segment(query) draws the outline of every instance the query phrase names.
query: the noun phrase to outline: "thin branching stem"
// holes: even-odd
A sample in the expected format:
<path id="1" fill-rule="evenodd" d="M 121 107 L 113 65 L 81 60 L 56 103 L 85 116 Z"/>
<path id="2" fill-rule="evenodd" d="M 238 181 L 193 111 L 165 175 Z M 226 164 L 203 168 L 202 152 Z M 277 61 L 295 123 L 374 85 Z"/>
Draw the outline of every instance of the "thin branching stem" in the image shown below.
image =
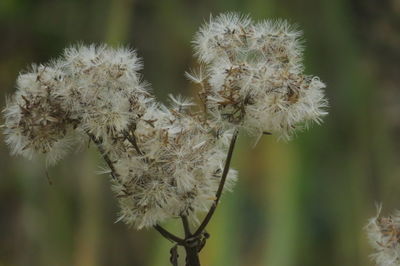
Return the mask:
<path id="1" fill-rule="evenodd" d="M 189 218 L 185 215 L 181 215 L 181 218 L 184 229 L 185 237 L 186 239 L 190 237 L 191 237 L 191 233 L 189 224 L 188 219 Z"/>
<path id="2" fill-rule="evenodd" d="M 102 141 L 96 138 L 93 134 L 87 133 L 90 138 L 96 145 L 104 160 L 107 164 L 111 171 L 111 175 L 113 179 L 117 180 L 117 174 L 113 163 L 104 149 L 102 145 Z"/>
<path id="3" fill-rule="evenodd" d="M 205 229 L 213 215 L 219 202 L 226 180 L 229 171 L 231 160 L 232 158 L 235 145 L 238 134 L 238 130 L 236 129 L 232 137 L 229 148 L 223 171 L 218 189 L 213 203 L 204 219 L 198 228 L 193 235 L 194 237 L 199 236 L 200 236 Z"/>
<path id="4" fill-rule="evenodd" d="M 111 160 L 105 151 L 102 145 L 102 141 L 96 138 L 94 135 L 87 132 L 87 133 L 90 138 L 96 145 L 104 159 L 111 171 L 111 176 L 115 179 L 117 179 L 117 175 L 115 169 L 115 168 Z M 155 225 L 154 228 L 163 236 L 167 239 L 173 242 L 175 242 L 179 245 L 185 245 L 185 240 L 171 233 L 159 225 Z M 138 147 L 134 138 L 129 138 L 126 136 L 128 140 L 129 141 L 130 141 L 135 148 L 139 154 L 142 154 Z M 186 235 L 186 230 L 185 233 Z"/>
<path id="5" fill-rule="evenodd" d="M 173 242 L 175 242 L 180 245 L 185 245 L 185 240 L 171 233 L 162 227 L 163 226 L 158 225 L 154 225 L 153 227 L 163 236 L 167 239 Z"/>
<path id="6" fill-rule="evenodd" d="M 93 134 L 87 133 L 90 138 L 96 145 L 103 157 L 103 158 L 109 167 L 111 171 L 111 176 L 115 179 L 117 179 L 117 175 L 115 169 L 115 168 L 111 160 L 105 151 L 102 145 L 102 141 L 96 138 Z M 159 225 L 155 225 L 154 228 L 163 236 L 167 239 L 180 245 L 185 245 L 185 240 L 171 233 Z M 141 152 L 135 144 L 133 143 L 137 144 L 136 143 L 135 139 L 129 138 L 131 139 L 128 139 L 133 145 L 139 154 L 141 154 Z M 185 233 L 186 235 L 186 230 Z"/>

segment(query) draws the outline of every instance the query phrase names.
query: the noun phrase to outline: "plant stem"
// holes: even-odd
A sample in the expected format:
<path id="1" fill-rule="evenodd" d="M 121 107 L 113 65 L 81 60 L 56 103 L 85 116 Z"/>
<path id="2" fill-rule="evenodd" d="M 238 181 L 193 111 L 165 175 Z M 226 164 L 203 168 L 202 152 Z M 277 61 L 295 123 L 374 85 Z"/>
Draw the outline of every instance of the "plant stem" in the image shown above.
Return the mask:
<path id="1" fill-rule="evenodd" d="M 192 234 L 191 235 L 188 219 L 189 218 L 185 215 L 181 215 L 181 218 L 185 234 L 185 240 L 186 242 L 184 248 L 185 248 L 186 256 L 186 266 L 200 266 L 199 253 L 199 239 L 195 239 L 194 242 L 191 242 Z"/>
<path id="2" fill-rule="evenodd" d="M 98 140 L 94 135 L 87 132 L 87 134 L 90 138 L 96 145 L 105 162 L 106 162 L 111 171 L 111 175 L 114 180 L 118 180 L 118 174 L 117 174 L 114 166 L 113 163 L 107 154 L 102 145 L 102 140 Z"/>
<path id="3" fill-rule="evenodd" d="M 186 266 L 200 266 L 200 262 L 199 258 L 198 247 L 196 246 L 191 247 L 187 245 L 185 246 L 186 258 Z"/>
<path id="4" fill-rule="evenodd" d="M 181 215 L 181 217 L 182 223 L 184 228 L 185 236 L 186 239 L 190 237 L 191 237 L 191 235 L 188 219 L 186 215 Z"/>
<path id="5" fill-rule="evenodd" d="M 167 239 L 173 242 L 175 242 L 180 245 L 185 245 L 185 240 L 178 237 L 168 231 L 159 225 L 154 225 L 153 227 L 163 236 Z"/>
<path id="6" fill-rule="evenodd" d="M 238 130 L 236 129 L 232 137 L 229 148 L 223 171 L 221 178 L 221 179 L 216 195 L 216 197 L 206 216 L 202 222 L 199 227 L 193 235 L 195 237 L 197 237 L 201 235 L 208 224 L 214 213 L 219 202 L 226 180 L 229 171 L 231 160 L 232 158 L 235 145 L 238 134 Z"/>

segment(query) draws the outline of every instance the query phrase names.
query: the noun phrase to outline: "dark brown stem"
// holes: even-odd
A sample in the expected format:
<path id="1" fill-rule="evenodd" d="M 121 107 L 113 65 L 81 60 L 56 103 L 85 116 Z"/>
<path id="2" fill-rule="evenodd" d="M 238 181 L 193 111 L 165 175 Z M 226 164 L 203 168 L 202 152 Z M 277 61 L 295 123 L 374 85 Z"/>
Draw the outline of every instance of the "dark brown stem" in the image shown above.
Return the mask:
<path id="1" fill-rule="evenodd" d="M 187 216 L 183 215 L 181 215 L 181 218 L 184 229 L 185 237 L 186 239 L 190 237 L 191 237 L 190 227 L 189 224 Z"/>
<path id="2" fill-rule="evenodd" d="M 206 216 L 202 222 L 199 227 L 193 235 L 195 237 L 197 237 L 201 235 L 205 229 L 213 215 L 219 202 L 226 180 L 229 171 L 231 160 L 232 158 L 235 145 L 238 134 L 238 130 L 235 130 L 231 140 L 228 152 L 220 182 L 218 189 L 216 193 L 215 199 Z"/>
<path id="3" fill-rule="evenodd" d="M 102 141 L 96 138 L 93 134 L 87 133 L 90 138 L 96 145 L 104 160 L 107 164 L 111 171 L 111 175 L 113 179 L 117 180 L 118 175 L 117 174 L 114 166 L 111 160 L 105 151 L 102 145 Z"/>
<path id="4" fill-rule="evenodd" d="M 185 240 L 176 236 L 165 229 L 159 225 L 154 225 L 153 227 L 163 236 L 167 239 L 173 242 L 175 242 L 180 245 L 185 245 Z"/>
<path id="5" fill-rule="evenodd" d="M 178 266 L 178 258 L 179 256 L 178 251 L 178 247 L 179 246 L 175 245 L 170 249 L 170 261 L 173 266 Z"/>
<path id="6" fill-rule="evenodd" d="M 200 266 L 200 261 L 198 251 L 199 253 L 198 247 L 196 246 L 191 247 L 189 246 L 185 246 L 186 258 L 186 266 Z"/>

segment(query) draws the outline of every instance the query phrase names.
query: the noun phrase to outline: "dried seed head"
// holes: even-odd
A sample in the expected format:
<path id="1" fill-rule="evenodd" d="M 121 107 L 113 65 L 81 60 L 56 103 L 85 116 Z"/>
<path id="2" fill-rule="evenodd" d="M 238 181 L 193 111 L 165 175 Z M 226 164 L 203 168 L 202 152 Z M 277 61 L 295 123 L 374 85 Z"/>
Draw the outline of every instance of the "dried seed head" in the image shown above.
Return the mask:
<path id="1" fill-rule="evenodd" d="M 5 128 L 6 142 L 11 148 L 13 154 L 19 154 L 29 158 L 35 153 L 43 153 L 48 155 L 47 158 L 49 163 L 54 163 L 66 154 L 70 145 L 74 142 L 73 133 L 74 121 L 70 120 L 68 114 L 61 106 L 57 91 L 65 86 L 64 74 L 55 66 L 34 66 L 31 72 L 19 75 L 17 82 L 17 91 L 11 100 L 8 100 L 6 108 L 3 110 L 5 119 Z"/>
<path id="2" fill-rule="evenodd" d="M 209 23 L 202 27 L 196 36 L 194 41 L 196 53 L 199 59 L 204 65 L 206 76 L 199 80 L 195 75 L 188 75 L 191 79 L 201 84 L 208 111 L 215 120 L 227 123 L 229 128 L 233 125 L 241 127 L 256 134 L 261 134 L 265 131 L 275 133 L 281 137 L 287 139 L 294 133 L 295 129 L 308 124 L 309 121 L 321 122 L 323 117 L 326 113 L 324 109 L 328 105 L 322 89 L 326 86 L 316 77 L 303 74 L 302 54 L 303 48 L 300 38 L 301 33 L 284 21 L 266 21 L 254 24 L 249 18 L 229 13 L 211 19 Z"/>
<path id="3" fill-rule="evenodd" d="M 375 249 L 375 253 L 370 256 L 375 261 L 378 266 L 396 266 L 400 265 L 400 212 L 395 210 L 394 214 L 387 217 L 380 216 L 381 207 L 379 207 L 377 216 L 370 219 L 365 229 L 366 229 L 371 246 Z"/>
<path id="4" fill-rule="evenodd" d="M 113 49 L 106 46 L 79 46 L 66 49 L 63 59 L 64 65 L 63 70 L 70 79 L 70 83 L 68 89 L 61 91 L 60 96 L 64 98 L 65 109 L 69 110 L 71 116 L 80 121 L 80 126 L 84 131 L 89 132 L 98 138 L 104 138 L 109 135 L 116 136 L 129 129 L 130 126 L 135 123 L 136 119 L 142 115 L 149 104 L 153 99 L 152 95 L 146 90 L 146 83 L 142 82 L 138 72 L 142 67 L 141 62 L 134 51 L 125 48 Z"/>
<path id="5" fill-rule="evenodd" d="M 121 219 L 127 223 L 139 228 L 152 226 L 168 218 L 177 217 L 182 214 L 195 214 L 200 211 L 206 211 L 212 203 L 219 184 L 226 155 L 227 140 L 231 136 L 231 132 L 226 132 L 217 138 L 213 132 L 217 128 L 205 125 L 197 117 L 185 112 L 183 107 L 189 105 L 189 102 L 173 98 L 173 106 L 169 108 L 162 106 L 149 110 L 138 122 L 135 130 L 131 136 L 135 138 L 141 154 L 128 142 L 126 149 L 132 152 L 115 159 L 115 168 L 120 179 L 114 182 L 114 189 L 118 196 L 121 208 Z M 236 178 L 236 172 L 232 169 L 228 176 L 227 189 L 231 188 Z M 189 215 L 194 219 L 195 215 Z"/>
<path id="6" fill-rule="evenodd" d="M 207 211 L 213 202 L 223 173 L 227 149 L 233 131 L 238 127 L 260 134 L 265 131 L 276 133 L 282 137 L 289 138 L 297 127 L 311 121 L 320 122 L 327 104 L 322 90 L 325 86 L 318 78 L 303 74 L 301 35 L 285 22 L 264 22 L 255 24 L 249 18 L 230 13 L 211 19 L 197 34 L 194 42 L 196 53 L 203 65 L 196 74 L 187 74 L 188 78 L 201 86 L 200 97 L 205 111 L 198 113 L 191 109 L 194 104 L 188 99 L 170 96 L 170 107 L 157 103 L 139 74 L 142 64 L 134 51 L 123 48 L 114 49 L 106 46 L 77 46 L 68 48 L 58 60 L 34 68 L 28 73 L 20 75 L 17 82 L 17 91 L 4 109 L 6 140 L 14 153 L 29 156 L 36 152 L 47 154 L 50 162 L 55 162 L 67 153 L 69 147 L 76 141 L 89 138 L 96 144 L 110 169 L 114 188 L 121 208 L 121 220 L 138 228 L 149 227 L 166 219 L 184 214 L 195 220 L 197 212 Z M 230 190 L 236 178 L 236 172 L 230 169 L 225 188 Z"/>

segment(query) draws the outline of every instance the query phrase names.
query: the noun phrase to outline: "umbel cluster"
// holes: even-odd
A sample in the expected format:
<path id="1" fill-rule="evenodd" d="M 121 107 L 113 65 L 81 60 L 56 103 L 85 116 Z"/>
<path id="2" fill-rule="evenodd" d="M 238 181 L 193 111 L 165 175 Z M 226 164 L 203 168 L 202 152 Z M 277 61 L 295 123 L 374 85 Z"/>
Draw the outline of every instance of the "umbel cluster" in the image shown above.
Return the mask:
<path id="1" fill-rule="evenodd" d="M 228 13 L 211 19 L 196 34 L 193 43 L 199 67 L 194 73 L 187 73 L 187 77 L 199 86 L 200 104 L 196 105 L 191 101 L 178 96 L 170 96 L 170 105 L 164 105 L 156 100 L 147 83 L 143 81 L 140 72 L 143 64 L 134 51 L 126 48 L 112 48 L 105 45 L 75 46 L 66 49 L 60 57 L 45 64 L 33 66 L 30 70 L 19 75 L 14 95 L 9 99 L 3 112 L 5 120 L 4 129 L 6 140 L 12 152 L 30 158 L 38 154 L 45 154 L 49 164 L 53 164 L 61 159 L 75 146 L 89 141 L 97 146 L 109 168 L 113 188 L 121 208 L 119 219 L 139 229 L 156 225 L 167 219 L 184 215 L 196 222 L 196 213 L 208 210 L 213 202 L 221 179 L 227 151 L 231 138 L 240 130 L 246 131 L 256 138 L 266 132 L 288 140 L 298 128 L 303 128 L 313 121 L 319 123 L 324 115 L 327 104 L 323 90 L 325 86 L 317 77 L 304 74 L 301 33 L 284 21 L 264 21 L 255 23 L 250 18 Z M 231 189 L 237 177 L 236 171 L 229 170 L 225 189 Z"/>

